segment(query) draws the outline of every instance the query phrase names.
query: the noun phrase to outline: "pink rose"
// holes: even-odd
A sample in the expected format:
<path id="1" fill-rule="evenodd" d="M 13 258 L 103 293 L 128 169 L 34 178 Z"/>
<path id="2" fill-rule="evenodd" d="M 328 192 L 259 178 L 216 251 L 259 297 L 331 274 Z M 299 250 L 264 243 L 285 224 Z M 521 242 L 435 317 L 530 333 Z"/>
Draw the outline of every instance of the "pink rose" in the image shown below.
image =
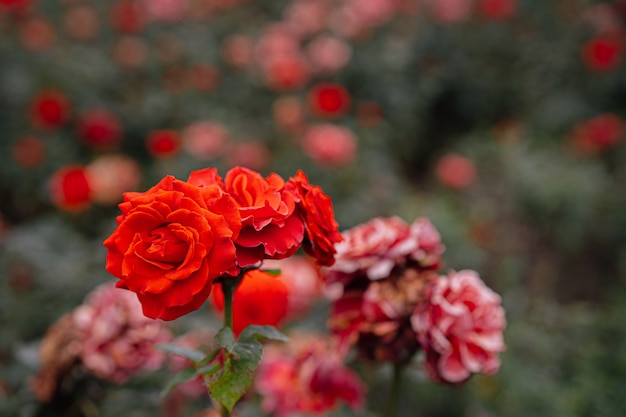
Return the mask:
<path id="1" fill-rule="evenodd" d="M 499 369 L 500 363 L 497 354 L 505 350 L 503 333 L 506 323 L 500 296 L 486 286 L 475 271 L 464 270 L 444 276 L 440 276 L 433 281 L 427 291 L 427 300 L 417 306 L 411 319 L 411 323 L 426 354 L 425 370 L 431 379 L 439 382 L 460 383 L 466 380 L 474 373 L 494 374 Z"/>
<path id="2" fill-rule="evenodd" d="M 304 151 L 314 162 L 320 166 L 329 167 L 334 167 L 346 165 L 350 163 L 356 158 L 357 150 L 357 139 L 351 131 L 343 127 L 330 124 L 318 124 L 310 127 L 304 132 L 302 139 L 302 147 Z"/>
<path id="3" fill-rule="evenodd" d="M 444 247 L 440 240 L 439 234 L 427 218 L 417 219 L 410 225 L 398 217 L 383 218 L 379 217 L 355 227 L 343 233 L 344 240 L 336 245 L 336 262 L 331 271 L 331 275 L 338 274 L 337 279 L 342 275 L 355 275 L 363 273 L 371 280 L 378 280 L 388 277 L 395 266 L 403 266 L 409 263 L 415 263 L 423 269 L 437 269 L 440 264 Z"/>

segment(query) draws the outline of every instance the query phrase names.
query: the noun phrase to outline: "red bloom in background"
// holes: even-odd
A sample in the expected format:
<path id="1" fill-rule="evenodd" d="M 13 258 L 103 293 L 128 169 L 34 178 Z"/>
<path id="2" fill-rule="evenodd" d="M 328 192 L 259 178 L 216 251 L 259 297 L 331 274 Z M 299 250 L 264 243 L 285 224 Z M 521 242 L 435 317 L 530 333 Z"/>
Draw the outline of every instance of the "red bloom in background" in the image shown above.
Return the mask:
<path id="1" fill-rule="evenodd" d="M 289 302 L 288 288 L 282 280 L 272 274 L 256 269 L 246 273 L 234 294 L 233 305 L 233 332 L 237 337 L 247 325 L 261 325 L 278 326 L 287 315 Z M 216 285 L 211 298 L 214 308 L 220 312 L 224 310 L 224 296 L 220 285 Z"/>
<path id="2" fill-rule="evenodd" d="M 476 179 L 476 170 L 473 163 L 467 158 L 461 155 L 451 153 L 440 158 L 435 167 L 435 173 L 438 180 L 444 185 L 450 188 L 457 189 L 463 189 L 472 185 Z"/>
<path id="3" fill-rule="evenodd" d="M 118 226 L 103 243 L 108 250 L 106 269 L 120 280 L 116 286 L 135 292 L 147 317 L 172 320 L 199 308 L 209 297 L 214 279 L 222 274 L 237 274 L 234 239 L 238 236 L 241 226 L 241 220 L 236 202 L 217 185 L 204 184 L 201 188 L 168 175 L 145 193 L 124 193 L 124 201 L 119 206 L 122 213 L 117 219 Z"/>
<path id="4" fill-rule="evenodd" d="M 237 246 L 237 262 L 239 266 L 253 265 L 264 259 L 278 259 L 285 258 L 294 254 L 300 246 L 304 235 L 304 226 L 302 220 L 295 214 L 296 206 L 295 197 L 285 189 L 285 182 L 280 176 L 274 173 L 265 178 L 255 171 L 241 167 L 233 167 L 226 175 L 223 182 L 223 189 L 234 198 L 238 206 L 242 221 L 242 230 L 235 242 Z M 208 168 L 203 170 L 195 171 L 190 177 L 190 183 L 200 186 L 207 184 L 220 184 L 222 180 L 214 169 Z"/>
<path id="5" fill-rule="evenodd" d="M 478 5 L 479 10 L 483 16 L 490 19 L 497 20 L 504 20 L 509 18 L 515 14 L 517 7 L 517 0 L 481 0 Z"/>
<path id="6" fill-rule="evenodd" d="M 183 132 L 182 140 L 184 149 L 190 154 L 199 159 L 212 159 L 223 153 L 230 136 L 228 130 L 222 125 L 218 123 L 209 121 L 198 121 L 187 126 Z"/>
<path id="7" fill-rule="evenodd" d="M 46 130 L 54 130 L 66 123 L 69 118 L 70 110 L 70 103 L 66 96 L 58 90 L 48 89 L 40 92 L 32 99 L 30 106 L 30 118 L 35 127 Z"/>
<path id="8" fill-rule="evenodd" d="M 179 133 L 177 131 L 166 129 L 153 131 L 146 137 L 146 145 L 150 154 L 157 158 L 164 159 L 170 158 L 174 156 L 179 152 L 181 141 Z"/>
<path id="9" fill-rule="evenodd" d="M 12 12 L 23 12 L 31 6 L 32 0 L 0 0 L 0 10 L 6 10 Z"/>
<path id="10" fill-rule="evenodd" d="M 56 29 L 52 22 L 46 18 L 34 15 L 27 18 L 20 23 L 19 30 L 20 41 L 25 48 L 34 52 L 39 52 L 48 50 L 56 43 Z"/>
<path id="11" fill-rule="evenodd" d="M 411 319 L 413 327 L 426 354 L 425 368 L 430 378 L 437 382 L 460 383 L 466 380 L 474 373 L 494 374 L 498 370 L 500 363 L 497 355 L 504 350 L 503 332 L 506 325 L 505 314 L 500 297 L 485 285 L 476 272 L 467 270 L 435 278 L 427 291 L 426 301 L 418 305 Z"/>
<path id="12" fill-rule="evenodd" d="M 46 147 L 43 141 L 37 137 L 27 136 L 17 140 L 12 147 L 12 156 L 14 161 L 21 166 L 25 168 L 34 168 L 40 165 L 44 161 L 46 154 Z"/>
<path id="13" fill-rule="evenodd" d="M 278 91 L 287 91 L 297 89 L 304 86 L 309 79 L 309 69 L 307 64 L 303 58 L 296 54 L 282 56 L 272 59 L 264 66 L 264 71 L 265 81 L 269 88 Z"/>
<path id="14" fill-rule="evenodd" d="M 609 72 L 616 69 L 622 61 L 623 51 L 623 44 L 620 40 L 610 37 L 604 37 L 600 36 L 592 39 L 584 44 L 581 51 L 581 55 L 584 65 L 590 70 L 598 72 Z"/>
<path id="15" fill-rule="evenodd" d="M 229 166 L 240 166 L 256 170 L 261 170 L 267 167 L 271 159 L 271 152 L 265 143 L 259 140 L 251 138 L 240 140 L 230 143 L 225 154 L 225 159 Z"/>
<path id="16" fill-rule="evenodd" d="M 350 163 L 356 158 L 357 150 L 357 140 L 354 134 L 346 128 L 330 124 L 317 124 L 307 128 L 303 134 L 302 139 L 302 147 L 306 154 L 318 165 L 322 167 L 336 167 L 346 165 Z"/>
<path id="17" fill-rule="evenodd" d="M 118 31 L 124 33 L 135 33 L 140 31 L 144 27 L 145 23 L 142 10 L 138 5 L 136 1 L 130 0 L 120 0 L 113 5 L 110 10 L 110 16 L 109 14 L 111 25 Z"/>
<path id="18" fill-rule="evenodd" d="M 265 413 L 279 417 L 286 417 L 296 415 L 324 415 L 338 408 L 340 403 L 345 403 L 353 409 L 358 409 L 362 407 L 366 389 L 358 375 L 344 364 L 344 358 L 325 336 L 317 335 L 294 335 L 287 344 L 266 346 L 255 380 L 255 386 L 262 399 L 261 407 Z"/>
<path id="19" fill-rule="evenodd" d="M 297 213 L 304 223 L 305 233 L 302 245 L 307 253 L 317 260 L 318 264 L 327 266 L 332 265 L 335 261 L 334 257 L 336 252 L 335 245 L 343 239 L 338 230 L 338 225 L 335 219 L 331 198 L 325 194 L 319 186 L 313 186 L 308 182 L 308 178 L 300 169 L 294 177 L 290 178 L 287 187 L 296 197 L 297 207 Z"/>
<path id="20" fill-rule="evenodd" d="M 102 149 L 109 149 L 116 148 L 120 143 L 122 139 L 122 126 L 116 115 L 105 109 L 93 109 L 81 115 L 78 121 L 77 131 L 79 136 L 84 143 L 95 148 Z"/>
<path id="21" fill-rule="evenodd" d="M 620 117 L 610 112 L 605 114 L 601 114 L 590 119 L 580 122 L 573 128 L 572 136 L 573 145 L 580 151 L 586 154 L 595 154 L 613 146 L 624 137 L 626 130 L 626 125 Z"/>
<path id="22" fill-rule="evenodd" d="M 347 89 L 341 85 L 333 83 L 322 83 L 314 86 L 310 89 L 307 96 L 309 106 L 312 112 L 319 117 L 328 118 L 335 118 L 344 114 L 350 108 L 350 95 Z"/>
<path id="23" fill-rule="evenodd" d="M 85 167 L 78 165 L 68 165 L 56 171 L 51 177 L 49 181 L 49 189 L 51 201 L 55 206 L 68 211 L 80 211 L 88 208 L 91 203 L 92 194 Z"/>

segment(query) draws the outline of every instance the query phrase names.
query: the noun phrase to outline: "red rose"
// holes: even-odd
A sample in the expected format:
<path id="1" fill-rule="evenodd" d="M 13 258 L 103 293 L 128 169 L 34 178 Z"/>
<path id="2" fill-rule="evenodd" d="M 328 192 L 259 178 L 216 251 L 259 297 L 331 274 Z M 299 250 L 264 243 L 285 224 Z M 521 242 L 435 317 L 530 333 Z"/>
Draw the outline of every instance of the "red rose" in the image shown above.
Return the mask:
<path id="1" fill-rule="evenodd" d="M 321 83 L 312 87 L 309 91 L 307 96 L 310 109 L 316 116 L 326 118 L 334 118 L 343 115 L 348 109 L 350 105 L 350 96 L 348 90 L 341 85 L 333 83 Z"/>
<path id="2" fill-rule="evenodd" d="M 50 130 L 55 129 L 66 123 L 69 118 L 70 106 L 69 102 L 65 95 L 55 90 L 50 89 L 41 92 L 32 100 L 30 108 L 30 116 L 33 124 L 38 128 L 46 130 Z"/>
<path id="3" fill-rule="evenodd" d="M 500 364 L 497 354 L 505 350 L 503 333 L 506 323 L 504 310 L 499 296 L 485 285 L 476 272 L 469 270 L 465 270 L 445 276 L 441 276 L 435 279 L 427 291 L 427 301 L 417 307 L 411 319 L 413 327 L 426 354 L 425 368 L 430 378 L 437 382 L 461 383 L 470 377 L 472 373 L 494 374 L 498 369 Z"/>
<path id="4" fill-rule="evenodd" d="M 56 171 L 51 177 L 49 181 L 49 189 L 51 201 L 57 207 L 69 211 L 81 211 L 86 209 L 90 206 L 92 198 L 92 192 L 85 167 L 78 165 L 68 165 Z"/>
<path id="5" fill-rule="evenodd" d="M 180 148 L 180 144 L 181 140 L 177 131 L 167 129 L 155 130 L 148 135 L 146 139 L 146 145 L 150 154 L 157 158 L 164 159 L 170 158 L 177 154 Z"/>
<path id="6" fill-rule="evenodd" d="M 82 114 L 78 122 L 78 134 L 85 144 L 102 149 L 109 149 L 116 148 L 120 143 L 122 139 L 122 126 L 116 115 L 105 109 L 95 109 Z"/>
<path id="7" fill-rule="evenodd" d="M 300 246 L 304 235 L 304 226 L 299 217 L 295 214 L 296 204 L 294 196 L 285 189 L 285 182 L 280 176 L 274 173 L 265 178 L 255 171 L 241 167 L 234 167 L 226 175 L 222 184 L 222 180 L 214 169 L 207 169 L 194 172 L 189 178 L 192 183 L 201 186 L 205 184 L 213 184 L 222 185 L 223 189 L 233 197 L 238 205 L 242 221 L 242 230 L 235 242 L 237 249 L 237 262 L 239 266 L 252 265 L 264 259 L 280 259 L 288 257 L 294 254 Z"/>
<path id="8" fill-rule="evenodd" d="M 453 153 L 449 153 L 440 158 L 435 167 L 435 173 L 440 183 L 450 188 L 460 190 L 470 187 L 476 180 L 477 175 L 475 167 L 471 160 L 461 155 Z"/>
<path id="9" fill-rule="evenodd" d="M 288 288 L 282 280 L 271 274 L 258 269 L 247 272 L 234 293 L 233 304 L 233 331 L 235 335 L 239 335 L 243 329 L 249 325 L 264 325 L 275 326 L 279 325 L 288 313 L 289 299 Z M 222 312 L 224 308 L 224 297 L 220 284 L 214 288 L 211 300 L 215 309 Z"/>
<path id="10" fill-rule="evenodd" d="M 583 62 L 588 69 L 598 72 L 609 72 L 616 69 L 620 65 L 623 54 L 623 45 L 620 40 L 609 37 L 601 37 L 591 39 L 583 45 L 581 52 Z"/>
<path id="11" fill-rule="evenodd" d="M 330 197 L 325 194 L 320 187 L 309 184 L 307 176 L 299 169 L 295 177 L 290 178 L 288 188 L 296 197 L 298 214 L 304 223 L 305 234 L 303 244 L 305 251 L 316 259 L 318 264 L 328 266 L 334 264 L 335 244 L 343 240 L 338 230 L 338 225 L 335 218 Z"/>
<path id="12" fill-rule="evenodd" d="M 124 193 L 124 202 L 119 205 L 122 213 L 117 219 L 118 227 L 103 243 L 108 249 L 106 269 L 121 280 L 116 285 L 136 293 L 147 317 L 172 320 L 197 309 L 206 301 L 211 291 L 213 279 L 225 273 L 236 274 L 234 239 L 238 236 L 241 226 L 241 221 L 236 203 L 218 186 L 205 185 L 201 188 L 168 175 L 145 193 Z"/>

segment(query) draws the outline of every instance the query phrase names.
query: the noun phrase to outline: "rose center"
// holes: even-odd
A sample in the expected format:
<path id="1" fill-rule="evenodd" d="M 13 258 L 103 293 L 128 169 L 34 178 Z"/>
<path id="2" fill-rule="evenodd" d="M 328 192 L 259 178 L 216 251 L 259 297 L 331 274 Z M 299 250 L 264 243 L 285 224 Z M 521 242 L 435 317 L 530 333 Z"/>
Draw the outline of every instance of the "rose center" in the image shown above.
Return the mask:
<path id="1" fill-rule="evenodd" d="M 150 260 L 174 264 L 182 262 L 187 255 L 188 247 L 187 243 L 181 240 L 166 226 L 162 226 L 151 231 L 145 243 L 146 244 L 145 257 Z"/>

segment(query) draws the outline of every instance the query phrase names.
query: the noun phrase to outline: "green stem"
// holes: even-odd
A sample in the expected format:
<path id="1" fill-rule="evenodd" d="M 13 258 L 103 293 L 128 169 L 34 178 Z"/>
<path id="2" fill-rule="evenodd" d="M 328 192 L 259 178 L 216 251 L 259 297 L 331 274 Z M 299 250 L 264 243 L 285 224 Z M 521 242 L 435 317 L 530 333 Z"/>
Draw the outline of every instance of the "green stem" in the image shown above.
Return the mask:
<path id="1" fill-rule="evenodd" d="M 400 395 L 400 391 L 402 379 L 402 374 L 403 366 L 399 364 L 394 364 L 393 371 L 392 380 L 392 384 L 388 400 L 386 414 L 385 412 L 385 417 L 395 417 L 397 413 L 398 403 Z"/>

